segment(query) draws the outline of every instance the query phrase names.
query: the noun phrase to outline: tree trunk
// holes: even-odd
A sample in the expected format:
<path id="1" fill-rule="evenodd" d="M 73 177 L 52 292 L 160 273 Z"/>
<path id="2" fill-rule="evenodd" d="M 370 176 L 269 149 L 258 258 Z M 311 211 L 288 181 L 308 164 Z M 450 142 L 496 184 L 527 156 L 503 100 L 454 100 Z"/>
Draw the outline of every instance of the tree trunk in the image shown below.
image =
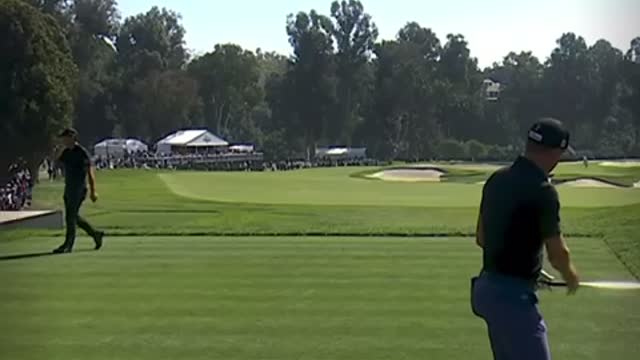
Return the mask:
<path id="1" fill-rule="evenodd" d="M 11 162 L 9 158 L 5 158 L 3 155 L 1 158 L 0 156 L 0 186 L 4 185 L 4 184 L 8 178 L 9 173 L 8 172 L 8 167 L 10 166 Z"/>

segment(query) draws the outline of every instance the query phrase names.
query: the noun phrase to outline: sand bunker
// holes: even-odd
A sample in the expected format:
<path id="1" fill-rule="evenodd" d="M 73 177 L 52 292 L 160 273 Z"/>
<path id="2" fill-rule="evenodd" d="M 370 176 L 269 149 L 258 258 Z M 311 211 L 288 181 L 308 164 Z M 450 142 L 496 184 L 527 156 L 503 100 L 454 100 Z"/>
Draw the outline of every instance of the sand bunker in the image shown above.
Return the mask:
<path id="1" fill-rule="evenodd" d="M 598 188 L 622 188 L 622 187 L 598 180 L 584 178 L 586 179 L 578 179 L 564 182 L 559 185 L 563 186 L 577 187 Z"/>
<path id="2" fill-rule="evenodd" d="M 640 161 L 634 160 L 624 160 L 620 161 L 604 161 L 599 163 L 599 165 L 603 166 L 612 167 L 620 167 L 625 168 L 636 167 L 640 167 Z"/>
<path id="3" fill-rule="evenodd" d="M 422 168 L 427 168 L 432 169 L 438 167 L 438 164 L 432 163 L 414 163 L 410 164 L 407 164 L 401 165 L 407 169 Z"/>
<path id="4" fill-rule="evenodd" d="M 640 188 L 640 181 L 639 181 L 634 184 L 634 188 Z"/>
<path id="5" fill-rule="evenodd" d="M 495 170 L 499 169 L 503 165 L 496 164 L 484 163 L 462 162 L 444 162 L 440 163 L 421 163 L 407 164 L 402 166 L 409 169 L 416 168 L 434 168 L 436 169 L 440 167 L 461 169 L 468 170 L 484 171 L 491 170 Z"/>
<path id="6" fill-rule="evenodd" d="M 442 175 L 444 175 L 444 172 L 434 169 L 391 169 L 385 170 L 367 176 L 366 177 L 380 179 L 386 181 L 420 182 L 439 182 Z"/>

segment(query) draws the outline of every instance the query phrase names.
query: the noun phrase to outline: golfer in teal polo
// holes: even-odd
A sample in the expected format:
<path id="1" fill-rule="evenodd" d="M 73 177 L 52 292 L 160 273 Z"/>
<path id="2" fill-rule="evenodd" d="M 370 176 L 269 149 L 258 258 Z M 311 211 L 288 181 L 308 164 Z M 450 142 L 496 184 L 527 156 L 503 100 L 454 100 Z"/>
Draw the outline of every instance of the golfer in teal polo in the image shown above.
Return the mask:
<path id="1" fill-rule="evenodd" d="M 537 304 L 536 284 L 541 272 L 543 263 L 543 248 L 546 248 L 551 265 L 560 272 L 567 283 L 570 295 L 576 291 L 579 283 L 578 276 L 570 258 L 570 254 L 561 232 L 559 211 L 560 207 L 558 194 L 548 177 L 560 160 L 564 152 L 569 150 L 569 134 L 558 120 L 546 118 L 535 123 L 528 133 L 525 155 L 520 157 L 510 166 L 496 171 L 484 185 L 477 228 L 477 244 L 483 249 L 483 264 L 481 274 L 472 280 L 472 308 L 474 313 L 486 322 L 493 354 L 495 360 L 551 360 L 547 337 L 547 328 Z"/>

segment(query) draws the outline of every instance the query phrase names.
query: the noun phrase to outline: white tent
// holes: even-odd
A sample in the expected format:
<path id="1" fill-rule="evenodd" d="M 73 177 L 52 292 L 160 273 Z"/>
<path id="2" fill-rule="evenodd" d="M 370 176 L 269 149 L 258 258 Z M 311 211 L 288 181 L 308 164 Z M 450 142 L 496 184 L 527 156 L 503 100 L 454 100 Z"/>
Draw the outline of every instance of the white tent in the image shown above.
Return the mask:
<path id="1" fill-rule="evenodd" d="M 184 130 L 178 131 L 166 137 L 158 142 L 156 147 L 159 154 L 172 154 L 176 148 L 202 149 L 226 147 L 230 144 L 224 140 L 218 137 L 205 129 L 198 130 Z"/>
<path id="2" fill-rule="evenodd" d="M 142 142 L 136 139 L 106 139 L 94 145 L 94 153 L 96 156 L 107 157 L 105 156 L 119 157 L 123 157 L 127 153 L 133 153 L 141 151 L 148 151 L 148 146 Z"/>
<path id="3" fill-rule="evenodd" d="M 355 159 L 362 159 L 366 158 L 366 148 L 358 148 L 336 147 L 332 147 L 328 148 L 317 148 L 315 154 L 316 158 Z"/>
<path id="4" fill-rule="evenodd" d="M 255 148 L 254 145 L 248 144 L 236 144 L 229 147 L 229 150 L 233 152 L 242 153 L 249 153 L 254 152 Z"/>

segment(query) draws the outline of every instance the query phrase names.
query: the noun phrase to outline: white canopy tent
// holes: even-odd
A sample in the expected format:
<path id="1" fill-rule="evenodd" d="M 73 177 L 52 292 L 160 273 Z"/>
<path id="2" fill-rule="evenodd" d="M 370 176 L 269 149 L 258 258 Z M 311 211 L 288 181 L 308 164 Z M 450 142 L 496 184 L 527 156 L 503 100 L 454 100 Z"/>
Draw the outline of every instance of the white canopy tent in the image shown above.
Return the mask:
<path id="1" fill-rule="evenodd" d="M 106 139 L 94 145 L 94 155 L 102 157 L 112 156 L 113 157 L 123 157 L 127 153 L 133 153 L 143 151 L 148 151 L 148 146 L 139 140 L 135 139 Z"/>
<path id="2" fill-rule="evenodd" d="M 359 148 L 337 147 L 332 147 L 330 148 L 317 148 L 315 153 L 315 157 L 318 158 L 346 159 L 366 159 L 366 148 Z"/>
<path id="3" fill-rule="evenodd" d="M 254 145 L 248 144 L 236 144 L 230 146 L 229 149 L 231 152 L 242 153 L 249 153 L 254 152 L 255 148 Z"/>
<path id="4" fill-rule="evenodd" d="M 197 130 L 181 130 L 169 135 L 161 140 L 156 145 L 156 152 L 159 154 L 171 154 L 178 150 L 185 150 L 188 152 L 199 152 L 199 150 L 203 150 L 207 151 L 212 148 L 228 148 L 229 143 L 213 134 L 205 129 L 201 129 Z"/>

